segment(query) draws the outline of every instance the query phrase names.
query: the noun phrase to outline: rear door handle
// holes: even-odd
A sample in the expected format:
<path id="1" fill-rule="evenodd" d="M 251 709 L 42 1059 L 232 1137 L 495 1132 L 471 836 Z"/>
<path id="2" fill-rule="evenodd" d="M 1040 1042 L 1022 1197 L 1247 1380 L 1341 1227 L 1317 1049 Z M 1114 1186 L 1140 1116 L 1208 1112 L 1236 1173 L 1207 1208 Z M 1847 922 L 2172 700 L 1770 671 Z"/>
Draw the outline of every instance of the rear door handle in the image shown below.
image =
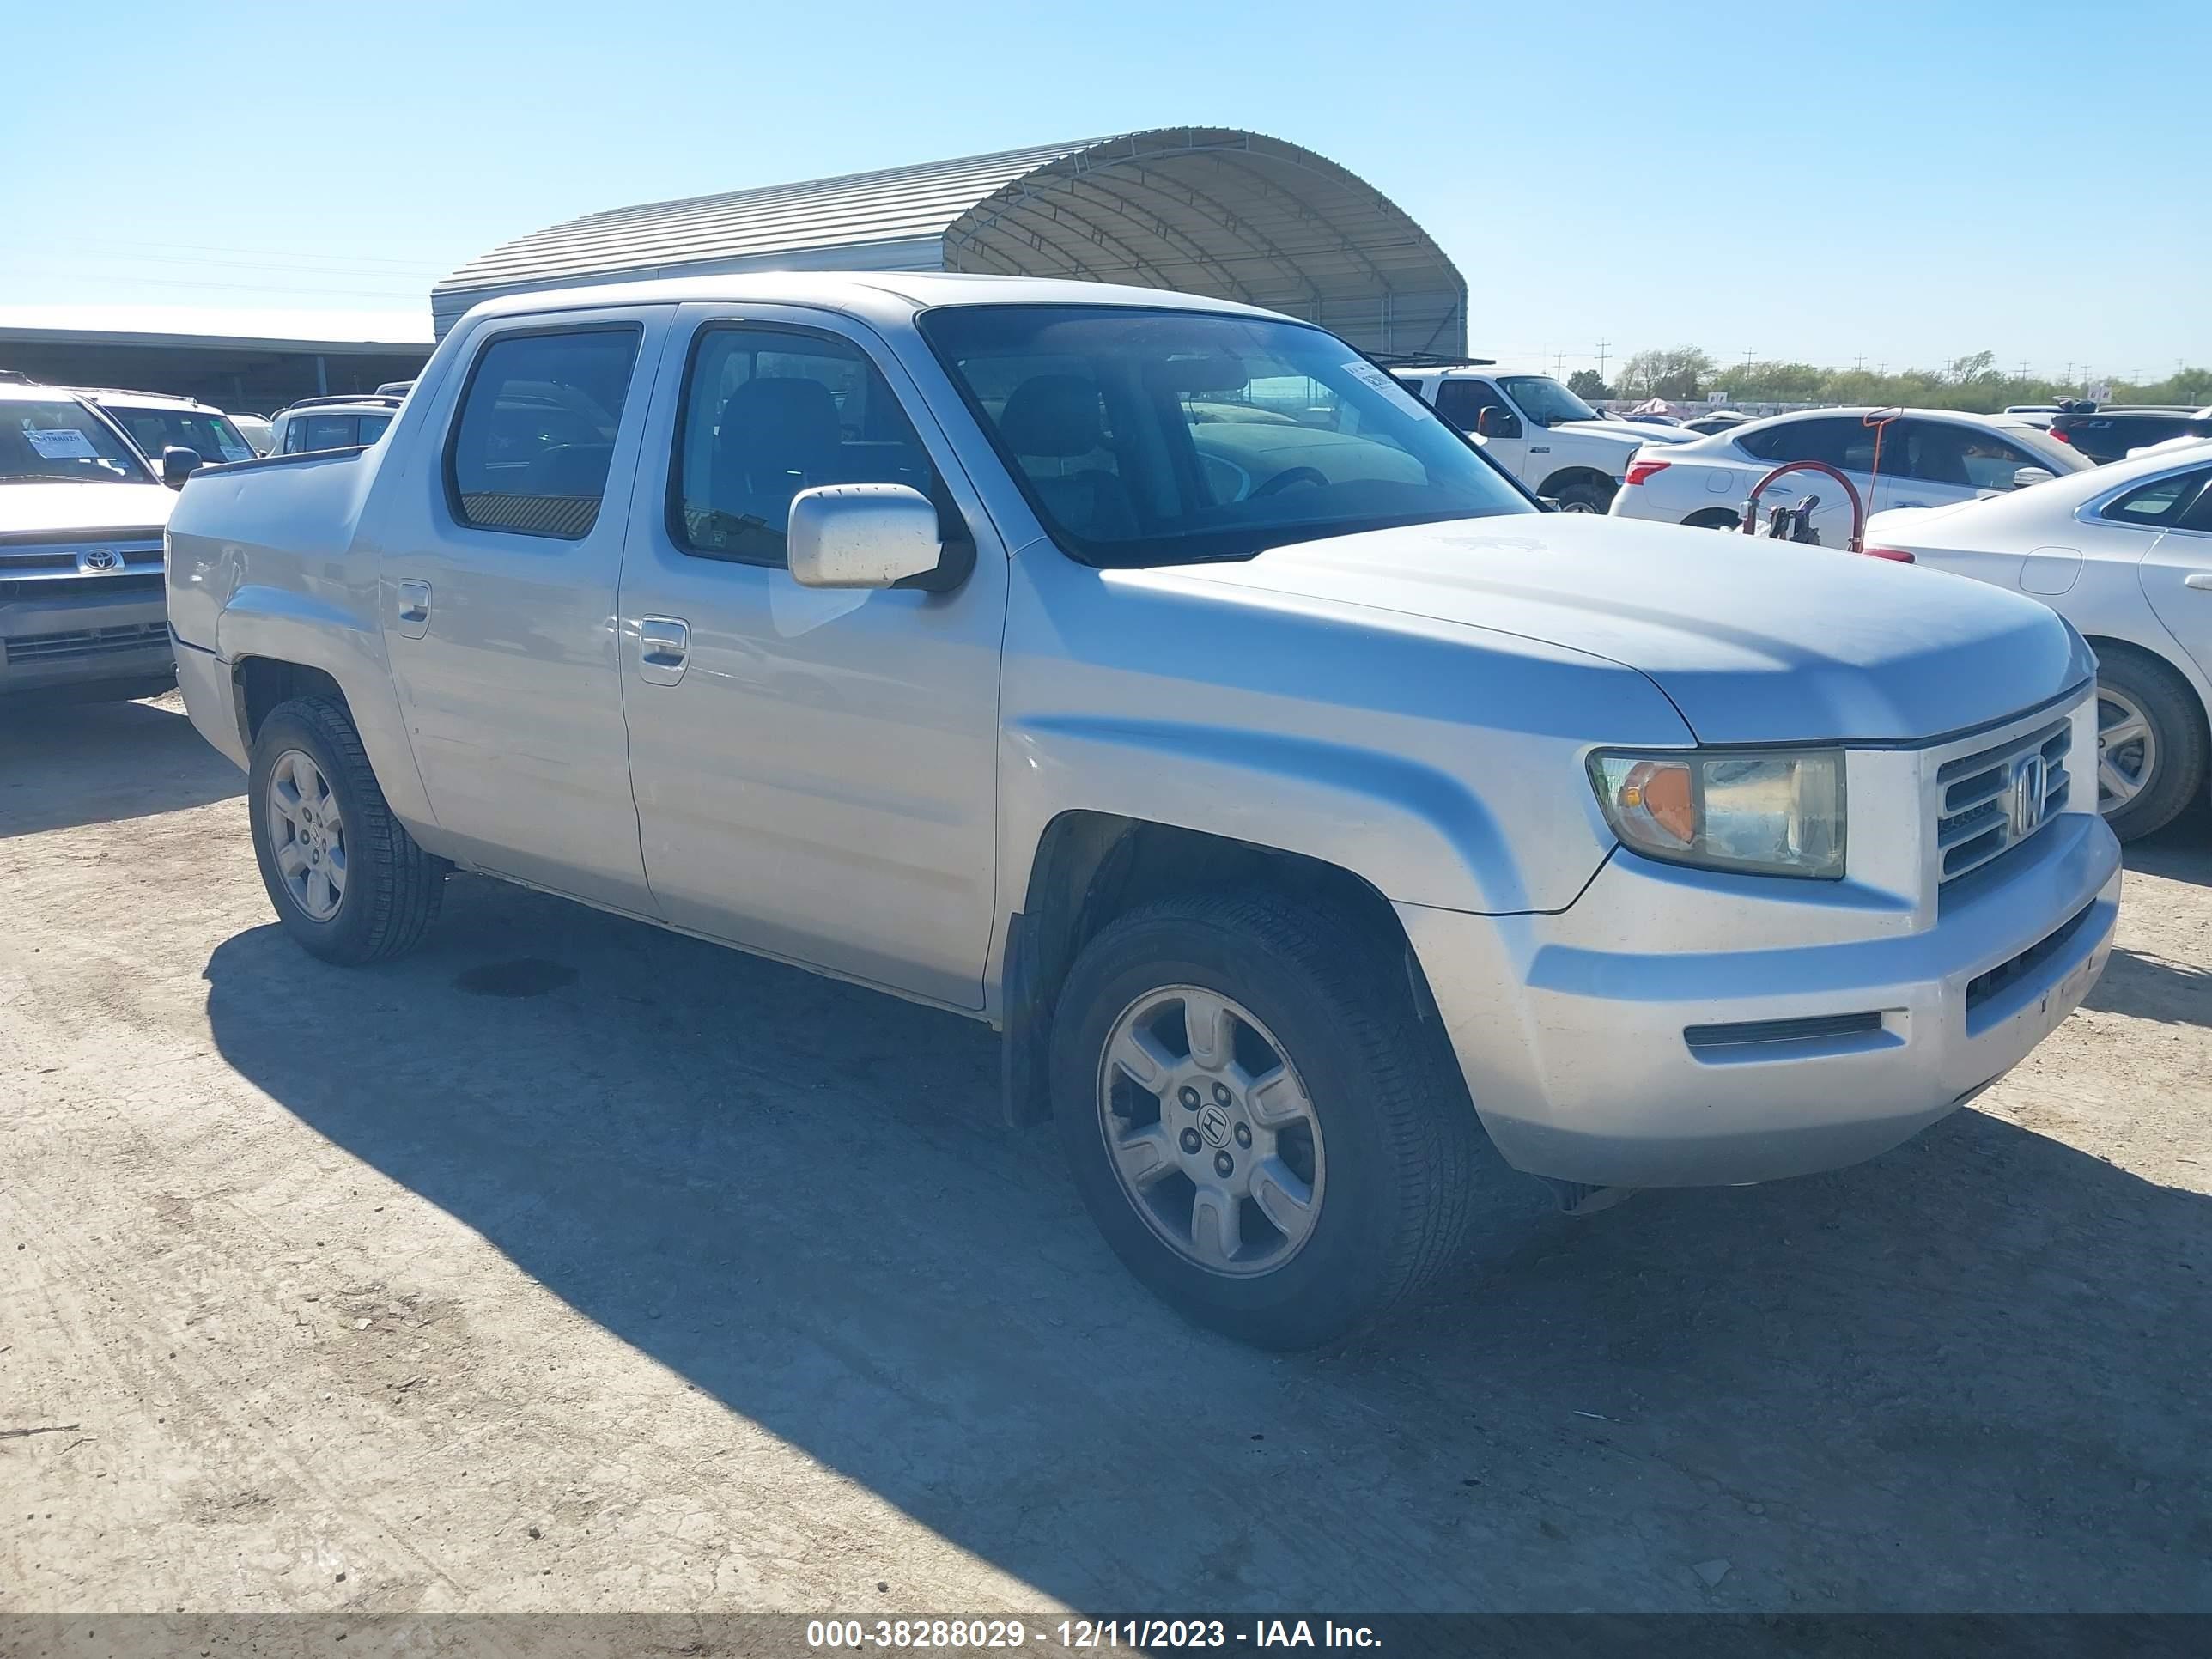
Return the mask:
<path id="1" fill-rule="evenodd" d="M 430 615 L 431 586 L 426 580 L 405 580 L 397 583 L 397 623 L 400 632 L 405 637 L 421 639 L 426 635 Z"/>
<path id="2" fill-rule="evenodd" d="M 2184 586 L 2192 589 L 2212 591 L 2212 572 L 2201 572 L 2186 574 L 2184 579 Z"/>
<path id="3" fill-rule="evenodd" d="M 641 678 L 650 684 L 673 685 L 681 679 L 688 659 L 689 623 L 678 618 L 650 617 L 641 618 L 639 666 Z"/>

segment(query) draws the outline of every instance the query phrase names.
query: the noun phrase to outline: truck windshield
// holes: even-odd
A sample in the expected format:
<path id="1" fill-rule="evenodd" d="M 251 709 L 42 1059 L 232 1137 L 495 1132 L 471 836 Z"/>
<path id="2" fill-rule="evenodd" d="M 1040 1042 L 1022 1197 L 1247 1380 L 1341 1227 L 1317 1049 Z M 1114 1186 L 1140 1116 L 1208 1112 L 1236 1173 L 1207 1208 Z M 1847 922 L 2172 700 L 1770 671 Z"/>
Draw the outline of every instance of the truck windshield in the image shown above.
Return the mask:
<path id="1" fill-rule="evenodd" d="M 175 446 L 191 449 L 210 464 L 252 459 L 254 452 L 227 417 L 210 411 L 125 406 L 103 403 L 105 410 L 122 425 L 148 459 L 159 463 L 164 447 Z"/>
<path id="2" fill-rule="evenodd" d="M 1536 510 L 1496 468 L 1388 375 L 1324 331 L 1296 324 L 1199 312 L 1121 307 L 1008 306 L 944 308 L 923 313 L 918 324 L 1057 544 L 1088 564 L 1128 567 L 1245 558 L 1287 544 L 1397 526 Z"/>
<path id="3" fill-rule="evenodd" d="M 1500 383 L 1522 412 L 1536 423 L 1547 428 L 1565 422 L 1601 419 L 1595 410 L 1554 378 L 1539 375 L 1501 375 Z"/>
<path id="4" fill-rule="evenodd" d="M 0 399 L 0 483 L 54 481 L 153 482 L 143 465 L 108 426 L 72 401 Z"/>

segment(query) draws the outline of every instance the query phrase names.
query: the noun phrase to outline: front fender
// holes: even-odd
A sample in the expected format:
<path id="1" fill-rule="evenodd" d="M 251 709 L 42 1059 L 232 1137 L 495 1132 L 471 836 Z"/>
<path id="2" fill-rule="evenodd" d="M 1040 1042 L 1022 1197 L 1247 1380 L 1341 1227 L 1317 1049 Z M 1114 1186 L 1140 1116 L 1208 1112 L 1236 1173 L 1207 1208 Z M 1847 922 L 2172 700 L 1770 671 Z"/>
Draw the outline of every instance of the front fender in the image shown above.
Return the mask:
<path id="1" fill-rule="evenodd" d="M 1564 909 L 1589 881 L 1610 850 L 1579 811 L 1564 816 L 1556 833 L 1533 838 L 1544 854 L 1540 862 L 1528 858 L 1529 803 L 1518 801 L 1521 834 L 1510 833 L 1497 809 L 1457 778 L 1419 761 L 1308 736 L 1239 731 L 1193 723 L 1060 715 L 1030 719 L 1004 728 L 1001 777 L 1006 780 L 1001 858 L 1008 893 L 1023 893 L 1046 826 L 1062 811 L 1085 810 L 1172 825 L 1313 858 L 1358 875 L 1391 901 L 1492 915 Z"/>

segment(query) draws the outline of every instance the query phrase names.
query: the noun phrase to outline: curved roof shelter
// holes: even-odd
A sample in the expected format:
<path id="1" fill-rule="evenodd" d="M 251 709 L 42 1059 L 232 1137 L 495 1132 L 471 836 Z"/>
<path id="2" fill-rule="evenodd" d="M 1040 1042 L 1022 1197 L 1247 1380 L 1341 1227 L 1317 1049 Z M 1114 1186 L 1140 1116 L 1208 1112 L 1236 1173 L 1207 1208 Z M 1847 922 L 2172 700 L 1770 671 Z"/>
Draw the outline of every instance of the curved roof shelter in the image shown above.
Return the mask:
<path id="1" fill-rule="evenodd" d="M 1375 187 L 1311 149 L 1232 128 L 1178 127 L 605 211 L 556 225 L 495 248 L 450 275 L 432 291 L 433 319 L 441 337 L 471 304 L 495 295 L 610 280 L 770 270 L 928 270 L 1068 277 L 1180 290 L 1262 306 L 1317 322 L 1370 352 L 1464 352 L 1467 289 L 1461 274 L 1423 228 Z"/>

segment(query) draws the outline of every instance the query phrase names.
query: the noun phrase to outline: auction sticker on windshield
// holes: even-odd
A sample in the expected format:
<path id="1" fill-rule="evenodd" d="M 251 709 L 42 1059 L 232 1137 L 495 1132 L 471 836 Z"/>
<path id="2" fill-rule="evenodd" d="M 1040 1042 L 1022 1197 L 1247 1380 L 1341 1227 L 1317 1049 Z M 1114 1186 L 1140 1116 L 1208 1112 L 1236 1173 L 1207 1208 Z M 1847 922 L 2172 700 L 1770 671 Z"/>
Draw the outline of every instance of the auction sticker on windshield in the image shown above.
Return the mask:
<path id="1" fill-rule="evenodd" d="M 1345 369 L 1360 381 L 1376 390 L 1389 395 L 1402 407 L 1416 412 L 1424 410 L 1425 406 L 1401 384 L 1377 367 L 1364 361 L 1353 361 L 1344 365 Z"/>
<path id="2" fill-rule="evenodd" d="M 218 450 L 224 463 L 230 463 L 241 461 L 252 458 L 252 453 L 250 448 L 228 444 L 221 444 Z"/>
<path id="3" fill-rule="evenodd" d="M 98 453 L 87 434 L 75 428 L 26 428 L 23 434 L 40 458 L 46 459 L 99 459 Z"/>

